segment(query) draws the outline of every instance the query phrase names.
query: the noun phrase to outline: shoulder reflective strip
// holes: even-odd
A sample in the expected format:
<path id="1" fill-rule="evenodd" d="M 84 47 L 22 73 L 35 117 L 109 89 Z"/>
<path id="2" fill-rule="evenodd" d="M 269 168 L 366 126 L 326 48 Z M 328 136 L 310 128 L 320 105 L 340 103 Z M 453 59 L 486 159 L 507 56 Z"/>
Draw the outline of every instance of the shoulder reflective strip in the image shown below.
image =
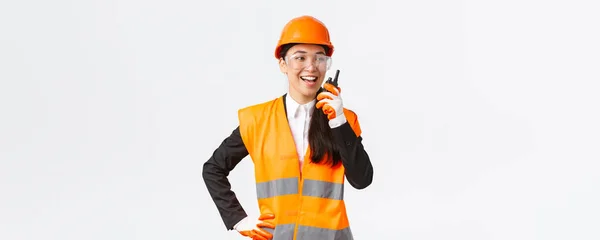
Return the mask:
<path id="1" fill-rule="evenodd" d="M 272 240 L 277 240 L 281 239 L 284 240 L 289 240 L 293 238 L 295 224 L 281 224 L 276 226 L 275 230 L 268 228 L 262 228 L 264 229 L 272 234 L 273 234 L 273 236 Z"/>
<path id="2" fill-rule="evenodd" d="M 343 200 L 344 189 L 344 185 L 342 184 L 316 180 L 305 179 L 303 186 L 302 195 L 307 196 L 326 198 L 338 200 Z"/>
<path id="3" fill-rule="evenodd" d="M 299 226 L 296 240 L 317 240 L 315 239 L 322 240 L 353 240 L 353 236 L 351 231 L 349 227 L 341 230 L 336 230 L 321 228 L 305 226 Z M 276 240 L 275 238 L 272 240 Z"/>
<path id="4" fill-rule="evenodd" d="M 256 184 L 257 197 L 258 199 L 290 194 L 295 194 L 299 193 L 298 186 L 298 182 L 299 184 L 298 178 L 294 177 L 292 178 L 285 178 L 273 180 Z"/>

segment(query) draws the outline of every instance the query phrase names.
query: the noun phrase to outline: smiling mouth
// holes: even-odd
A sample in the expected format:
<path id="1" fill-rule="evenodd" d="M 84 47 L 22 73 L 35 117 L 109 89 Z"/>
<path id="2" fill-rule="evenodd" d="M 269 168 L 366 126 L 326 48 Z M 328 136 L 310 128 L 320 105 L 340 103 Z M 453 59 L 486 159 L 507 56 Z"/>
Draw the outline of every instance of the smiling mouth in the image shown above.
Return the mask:
<path id="1" fill-rule="evenodd" d="M 304 81 L 313 83 L 316 82 L 316 81 L 318 78 L 314 76 L 301 76 L 300 79 L 302 79 Z"/>

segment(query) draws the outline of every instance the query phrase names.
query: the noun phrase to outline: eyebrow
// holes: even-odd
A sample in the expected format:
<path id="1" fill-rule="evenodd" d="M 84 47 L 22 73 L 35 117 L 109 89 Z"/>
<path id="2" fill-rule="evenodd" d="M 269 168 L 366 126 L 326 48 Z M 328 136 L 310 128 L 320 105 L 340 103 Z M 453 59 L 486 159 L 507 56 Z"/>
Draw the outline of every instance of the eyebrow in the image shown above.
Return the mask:
<path id="1" fill-rule="evenodd" d="M 293 53 L 294 54 L 301 53 L 306 54 L 307 52 L 302 50 L 298 50 Z M 324 56 L 325 52 L 322 51 L 320 51 L 315 54 L 323 54 Z"/>

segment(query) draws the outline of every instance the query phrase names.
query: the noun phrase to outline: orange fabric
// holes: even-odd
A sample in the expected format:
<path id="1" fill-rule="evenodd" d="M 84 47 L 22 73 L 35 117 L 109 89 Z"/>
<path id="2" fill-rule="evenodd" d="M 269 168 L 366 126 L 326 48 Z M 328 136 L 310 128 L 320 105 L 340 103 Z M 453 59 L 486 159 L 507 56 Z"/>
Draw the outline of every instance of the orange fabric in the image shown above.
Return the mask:
<path id="1" fill-rule="evenodd" d="M 293 43 L 316 44 L 328 46 L 330 50 L 327 55 L 332 56 L 334 49 L 334 47 L 330 40 L 329 30 L 327 28 L 321 21 L 311 16 L 300 16 L 289 21 L 284 27 L 282 31 L 277 45 L 275 51 L 275 58 L 278 59 L 281 57 L 279 54 L 281 46 L 289 43 Z"/>
<path id="2" fill-rule="evenodd" d="M 276 196 L 263 197 L 258 199 L 259 210 L 263 214 L 269 213 L 275 215 L 274 223 L 278 225 L 285 224 L 295 224 L 293 240 L 295 239 L 301 225 L 306 230 L 305 226 L 338 230 L 348 228 L 349 223 L 343 198 L 339 199 L 328 197 L 310 196 L 311 192 L 315 195 L 319 188 L 301 188 L 306 184 L 324 184 L 321 186 L 334 186 L 339 188 L 344 185 L 345 169 L 341 163 L 333 167 L 328 163 L 315 164 L 310 161 L 310 146 L 307 152 L 302 169 L 301 175 L 295 145 L 287 120 L 282 97 L 276 99 L 244 108 L 239 110 L 240 132 L 243 141 L 254 164 L 255 178 L 257 185 L 257 193 L 260 184 L 267 184 L 277 181 L 287 181 L 297 179 L 297 191 Z M 359 136 L 361 132 L 359 124 L 355 113 L 347 109 L 343 109 L 347 119 L 355 133 Z M 280 189 L 284 186 L 280 182 L 274 187 L 267 188 L 273 191 Z M 322 191 L 330 194 L 335 191 Z M 310 192 L 305 196 L 304 191 Z"/>

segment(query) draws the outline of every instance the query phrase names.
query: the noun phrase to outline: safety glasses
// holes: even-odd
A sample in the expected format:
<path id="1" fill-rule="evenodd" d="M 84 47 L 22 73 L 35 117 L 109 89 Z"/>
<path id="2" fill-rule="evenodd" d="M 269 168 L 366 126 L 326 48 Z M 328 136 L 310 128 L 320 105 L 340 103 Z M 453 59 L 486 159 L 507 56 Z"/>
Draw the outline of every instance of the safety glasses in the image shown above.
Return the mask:
<path id="1" fill-rule="evenodd" d="M 332 63 L 331 57 L 327 56 L 324 54 L 316 54 L 296 53 L 285 58 L 288 66 L 294 69 L 303 69 L 312 66 L 320 70 L 328 70 L 331 66 L 331 61 Z"/>

